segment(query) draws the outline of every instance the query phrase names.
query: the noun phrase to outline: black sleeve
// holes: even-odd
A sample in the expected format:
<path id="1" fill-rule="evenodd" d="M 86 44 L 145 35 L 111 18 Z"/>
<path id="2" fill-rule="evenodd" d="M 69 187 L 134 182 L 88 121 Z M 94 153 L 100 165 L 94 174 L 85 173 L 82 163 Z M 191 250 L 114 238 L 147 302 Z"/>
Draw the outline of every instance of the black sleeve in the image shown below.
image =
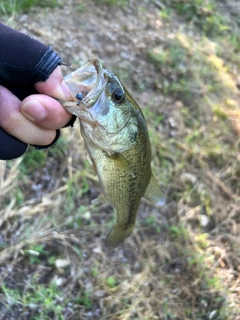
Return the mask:
<path id="1" fill-rule="evenodd" d="M 10 160 L 14 158 L 16 158 L 22 155 L 27 149 L 28 145 L 25 143 L 12 136 L 7 133 L 1 128 L 0 129 L 0 159 L 3 160 Z"/>
<path id="2" fill-rule="evenodd" d="M 62 60 L 52 48 L 45 45 L 33 38 L 19 32 L 1 23 L 0 24 L 0 84 L 12 91 L 18 98 L 22 100 L 31 93 L 35 93 L 34 84 L 39 81 L 46 81 L 54 69 L 61 64 Z"/>
<path id="3" fill-rule="evenodd" d="M 46 81 L 54 69 L 61 64 L 62 60 L 52 48 L 43 44 L 35 39 L 10 28 L 0 22 L 0 85 L 2 85 L 8 89 L 21 100 L 31 94 L 37 93 L 34 87 L 34 84 L 39 81 Z M 0 128 L 0 159 L 6 160 L 15 158 L 20 156 L 27 150 L 27 144 L 13 137 Z M 59 132 L 57 132 L 56 137 L 59 137 Z"/>

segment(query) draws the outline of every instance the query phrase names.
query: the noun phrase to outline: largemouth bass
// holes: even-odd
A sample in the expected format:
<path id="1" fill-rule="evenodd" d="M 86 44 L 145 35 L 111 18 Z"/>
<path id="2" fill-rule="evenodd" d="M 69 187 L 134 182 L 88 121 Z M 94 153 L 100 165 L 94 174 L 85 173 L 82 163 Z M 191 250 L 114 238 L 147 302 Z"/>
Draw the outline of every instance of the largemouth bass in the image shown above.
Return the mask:
<path id="1" fill-rule="evenodd" d="M 85 142 L 88 153 L 95 171 L 98 177 L 102 193 L 100 200 L 104 199 L 117 209 L 117 221 L 107 236 L 106 241 L 107 245 L 114 247 L 130 236 L 135 225 L 137 212 L 140 201 L 142 197 L 156 204 L 161 205 L 163 201 L 161 191 L 157 183 L 152 174 L 151 167 L 151 150 L 148 132 L 146 122 L 140 109 L 127 90 L 119 80 L 115 74 L 103 68 L 102 64 L 97 60 L 92 60 L 66 77 L 65 80 L 72 93 L 73 102 L 63 102 L 62 104 L 66 111 L 77 116 L 80 121 L 81 134 Z"/>

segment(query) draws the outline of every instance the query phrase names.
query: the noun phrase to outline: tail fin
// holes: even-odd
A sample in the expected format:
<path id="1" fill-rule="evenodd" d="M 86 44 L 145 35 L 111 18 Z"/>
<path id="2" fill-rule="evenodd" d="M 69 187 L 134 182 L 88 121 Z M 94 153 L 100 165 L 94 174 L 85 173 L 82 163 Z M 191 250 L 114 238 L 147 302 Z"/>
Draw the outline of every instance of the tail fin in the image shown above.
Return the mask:
<path id="1" fill-rule="evenodd" d="M 129 225 L 126 229 L 125 227 L 119 225 L 116 223 L 113 227 L 108 234 L 106 239 L 105 241 L 106 245 L 113 248 L 117 246 L 128 237 L 130 236 L 134 228 L 134 224 Z"/>

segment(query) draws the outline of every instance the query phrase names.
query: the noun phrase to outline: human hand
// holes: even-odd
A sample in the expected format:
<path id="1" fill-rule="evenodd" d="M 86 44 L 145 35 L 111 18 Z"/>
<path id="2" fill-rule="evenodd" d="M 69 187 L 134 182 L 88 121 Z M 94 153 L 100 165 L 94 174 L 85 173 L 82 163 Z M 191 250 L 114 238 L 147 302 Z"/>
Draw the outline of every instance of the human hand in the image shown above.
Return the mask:
<path id="1" fill-rule="evenodd" d="M 39 94 L 34 94 L 27 97 L 22 101 L 21 101 L 7 89 L 0 85 L 0 127 L 5 131 L 11 135 L 28 144 L 39 145 L 41 146 L 48 145 L 55 139 L 57 129 L 61 128 L 69 122 L 72 116 L 66 112 L 58 101 L 53 98 L 71 101 L 70 91 L 64 81 L 59 65 L 51 74 L 45 82 L 38 82 L 34 85 Z"/>

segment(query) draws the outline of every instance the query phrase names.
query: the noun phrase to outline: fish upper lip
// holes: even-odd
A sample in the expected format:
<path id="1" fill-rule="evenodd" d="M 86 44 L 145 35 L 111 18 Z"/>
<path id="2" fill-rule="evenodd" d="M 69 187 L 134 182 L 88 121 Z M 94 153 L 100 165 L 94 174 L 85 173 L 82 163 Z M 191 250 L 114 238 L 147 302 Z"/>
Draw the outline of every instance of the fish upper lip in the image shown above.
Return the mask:
<path id="1" fill-rule="evenodd" d="M 92 61 L 92 63 L 96 70 L 97 74 L 97 78 L 96 82 L 94 86 L 86 96 L 81 100 L 80 104 L 83 104 L 85 108 L 90 108 L 97 100 L 101 94 L 104 90 L 107 84 L 108 80 L 108 79 L 111 74 L 112 73 L 107 70 L 105 70 L 99 60 L 96 59 Z"/>
<path id="2" fill-rule="evenodd" d="M 91 108 L 98 99 L 101 94 L 105 89 L 108 82 L 109 78 L 113 78 L 116 77 L 115 74 L 107 69 L 104 69 L 103 65 L 101 63 L 98 59 L 96 59 L 91 62 L 90 61 L 95 68 L 97 74 L 97 78 L 96 83 L 95 83 L 93 88 L 87 93 L 81 101 L 80 105 L 81 103 L 83 108 Z"/>
<path id="3" fill-rule="evenodd" d="M 72 89 L 73 101 L 77 101 L 77 109 L 87 110 L 93 106 L 100 96 L 105 89 L 109 79 L 110 78 L 114 77 L 114 73 L 104 68 L 102 64 L 98 59 L 95 59 L 90 61 L 69 75 L 64 78 L 68 85 L 73 87 Z M 78 81 L 77 80 L 78 75 L 75 75 L 76 71 L 81 73 L 81 81 L 84 82 L 86 81 L 87 85 L 91 84 L 91 88 L 90 91 L 84 89 L 84 84 L 80 91 L 77 91 L 77 87 L 74 87 L 74 81 Z M 84 97 L 79 101 L 76 96 L 79 92 Z M 94 78 L 95 82 L 88 83 L 88 81 L 92 81 L 92 77 Z"/>

